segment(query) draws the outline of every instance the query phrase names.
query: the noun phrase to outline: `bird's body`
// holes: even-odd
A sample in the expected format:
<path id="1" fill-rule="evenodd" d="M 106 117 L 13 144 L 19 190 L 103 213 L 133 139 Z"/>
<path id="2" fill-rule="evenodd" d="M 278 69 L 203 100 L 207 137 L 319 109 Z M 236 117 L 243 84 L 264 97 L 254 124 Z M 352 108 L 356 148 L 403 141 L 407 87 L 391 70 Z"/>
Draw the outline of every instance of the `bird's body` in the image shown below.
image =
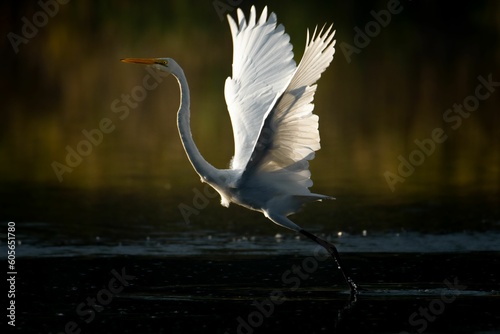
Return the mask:
<path id="1" fill-rule="evenodd" d="M 340 265 L 338 254 L 334 246 L 304 230 L 286 217 L 291 214 L 297 212 L 303 204 L 332 197 L 310 192 L 311 182 L 308 161 L 314 158 L 315 153 L 320 147 L 318 116 L 312 113 L 314 107 L 312 103 L 316 87 L 316 82 L 332 60 L 335 53 L 332 27 L 313 34 L 310 39 L 308 34 L 304 54 L 298 66 L 294 63 L 292 47 L 282 25 L 277 25 L 276 15 L 272 12 L 268 18 L 266 7 L 258 19 L 253 5 L 248 22 L 239 8 L 236 22 L 228 15 L 233 41 L 233 75 L 226 80 L 225 95 L 234 134 L 235 152 L 228 169 L 217 169 L 207 162 L 199 152 L 193 140 L 190 129 L 190 101 L 189 88 L 183 70 L 172 58 L 126 58 L 121 61 L 153 65 L 158 70 L 172 73 L 180 83 L 181 101 L 177 118 L 179 132 L 183 146 L 194 169 L 201 176 L 201 181 L 210 184 L 221 195 L 221 204 L 227 207 L 231 202 L 260 212 L 275 223 L 301 233 L 325 247 Z M 343 273 L 351 288 L 355 292 L 355 284 Z"/>

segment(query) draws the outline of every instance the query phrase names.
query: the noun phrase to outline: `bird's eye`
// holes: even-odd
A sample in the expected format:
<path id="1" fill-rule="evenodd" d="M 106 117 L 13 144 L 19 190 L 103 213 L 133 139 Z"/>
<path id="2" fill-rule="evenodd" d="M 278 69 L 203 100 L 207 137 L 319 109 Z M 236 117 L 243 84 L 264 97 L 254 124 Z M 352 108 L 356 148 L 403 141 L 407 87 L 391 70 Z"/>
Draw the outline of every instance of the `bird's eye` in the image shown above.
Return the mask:
<path id="1" fill-rule="evenodd" d="M 163 59 L 155 59 L 154 63 L 159 65 L 168 66 L 168 61 Z"/>

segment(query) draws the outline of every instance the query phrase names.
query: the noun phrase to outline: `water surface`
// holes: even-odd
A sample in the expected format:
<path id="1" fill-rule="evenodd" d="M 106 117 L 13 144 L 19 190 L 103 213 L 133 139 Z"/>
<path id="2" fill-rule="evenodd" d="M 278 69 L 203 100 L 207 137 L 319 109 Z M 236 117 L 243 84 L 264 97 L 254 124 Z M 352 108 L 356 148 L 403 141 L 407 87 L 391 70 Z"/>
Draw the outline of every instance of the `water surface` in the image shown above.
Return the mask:
<path id="1" fill-rule="evenodd" d="M 269 332 L 340 333 L 362 332 L 367 333 L 495 333 L 500 331 L 499 296 L 500 234 L 495 196 L 434 198 L 422 201 L 417 197 L 393 202 L 376 198 L 351 195 L 340 201 L 320 203 L 294 216 L 300 223 L 337 245 L 346 268 L 359 286 L 359 292 L 354 301 L 333 261 L 316 245 L 267 221 L 264 217 L 241 208 L 224 209 L 214 200 L 189 223 L 184 222 L 175 203 L 183 197 L 165 198 L 162 192 L 117 189 L 83 190 L 17 186 L 16 190 L 2 195 L 7 214 L 16 221 L 17 255 L 17 328 L 23 332 L 59 333 L 68 324 L 89 333 L 184 333 L 197 330 L 213 333 L 265 333 Z M 113 272 L 125 277 L 126 286 L 111 280 L 117 277 Z M 93 307 L 88 305 L 88 298 L 97 300 Z M 39 219 L 31 220 L 34 211 Z M 109 289 L 121 290 L 110 294 Z"/>

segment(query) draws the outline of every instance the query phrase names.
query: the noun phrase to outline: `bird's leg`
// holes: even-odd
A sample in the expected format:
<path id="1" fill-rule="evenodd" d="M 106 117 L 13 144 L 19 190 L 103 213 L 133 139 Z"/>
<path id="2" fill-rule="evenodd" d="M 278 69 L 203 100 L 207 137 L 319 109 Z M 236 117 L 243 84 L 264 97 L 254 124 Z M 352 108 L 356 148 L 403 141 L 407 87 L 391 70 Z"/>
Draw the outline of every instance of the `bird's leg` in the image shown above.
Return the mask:
<path id="1" fill-rule="evenodd" d="M 350 277 L 345 271 L 342 266 L 340 257 L 336 247 L 332 244 L 303 229 L 302 228 L 299 232 L 320 245 L 325 248 L 328 252 L 334 259 L 339 269 L 342 273 L 351 290 L 351 296 L 356 296 L 357 292 L 357 286 L 354 282 Z"/>

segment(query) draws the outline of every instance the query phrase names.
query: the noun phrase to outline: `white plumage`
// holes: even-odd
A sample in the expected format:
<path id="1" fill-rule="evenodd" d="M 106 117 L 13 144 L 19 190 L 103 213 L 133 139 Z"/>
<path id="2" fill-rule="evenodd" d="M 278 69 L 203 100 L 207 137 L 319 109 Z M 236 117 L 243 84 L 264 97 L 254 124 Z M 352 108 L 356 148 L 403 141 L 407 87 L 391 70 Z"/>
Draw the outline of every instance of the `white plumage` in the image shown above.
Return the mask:
<path id="1" fill-rule="evenodd" d="M 234 45 L 233 64 L 233 76 L 226 80 L 225 95 L 234 133 L 235 153 L 230 166 L 239 179 L 233 180 L 236 188 L 243 188 L 254 195 L 260 189 L 266 190 L 257 200 L 244 195 L 227 196 L 226 204 L 231 201 L 262 211 L 276 223 L 297 230 L 298 226 L 283 217 L 297 211 L 303 203 L 329 197 L 309 192 L 308 188 L 312 186 L 308 161 L 314 158 L 315 151 L 320 148 L 320 139 L 318 127 L 318 116 L 312 113 L 314 107 L 312 103 L 316 87 L 315 83 L 332 60 L 335 53 L 332 27 L 317 34 L 316 29 L 310 40 L 308 31 L 305 51 L 301 61 L 297 67 L 293 59 L 292 44 L 282 25 L 278 25 L 274 12 L 267 18 L 267 7 L 257 19 L 254 6 L 247 22 L 241 10 L 237 11 L 238 23 L 228 16 Z"/>
<path id="2" fill-rule="evenodd" d="M 228 16 L 233 42 L 233 76 L 226 79 L 225 96 L 233 128 L 235 152 L 228 169 L 216 169 L 204 159 L 194 143 L 190 129 L 190 97 L 188 84 L 182 68 L 171 58 L 127 58 L 122 61 L 152 65 L 158 70 L 173 74 L 180 86 L 181 102 L 177 116 L 178 128 L 182 143 L 193 168 L 201 176 L 201 181 L 209 184 L 221 194 L 221 205 L 228 206 L 232 202 L 262 213 L 276 224 L 297 231 L 321 245 L 334 257 L 351 289 L 351 294 L 356 293 L 356 286 L 341 268 L 339 256 L 335 246 L 303 229 L 287 218 L 305 203 L 332 197 L 309 192 L 312 184 L 308 161 L 314 158 L 315 152 L 321 148 L 318 126 L 319 117 L 312 113 L 316 82 L 332 60 L 335 52 L 332 27 L 316 31 L 310 36 L 308 31 L 304 54 L 298 66 L 293 59 L 292 44 L 282 25 L 278 25 L 274 12 L 267 16 L 267 6 L 258 19 L 253 5 L 248 20 L 239 8 L 237 12 L 237 22 Z"/>

